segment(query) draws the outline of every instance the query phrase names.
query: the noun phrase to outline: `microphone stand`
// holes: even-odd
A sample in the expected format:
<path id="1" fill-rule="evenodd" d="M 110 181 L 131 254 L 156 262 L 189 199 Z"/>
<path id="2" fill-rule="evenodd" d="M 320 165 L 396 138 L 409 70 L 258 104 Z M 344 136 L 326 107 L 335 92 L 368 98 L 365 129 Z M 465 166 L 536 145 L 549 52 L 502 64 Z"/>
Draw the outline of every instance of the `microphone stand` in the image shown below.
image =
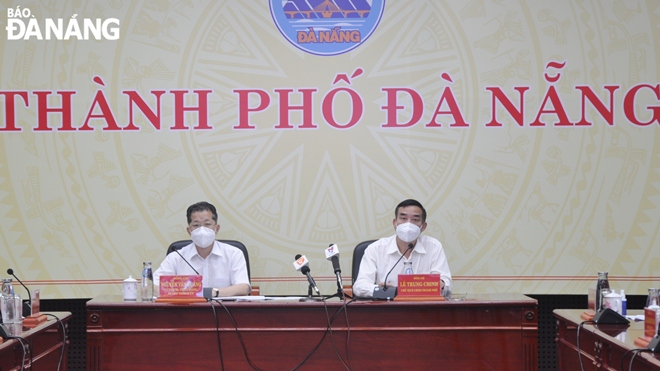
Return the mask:
<path id="1" fill-rule="evenodd" d="M 23 313 L 24 317 L 30 316 L 32 313 L 32 305 L 31 292 L 26 286 L 14 273 L 13 269 L 9 268 L 8 270 L 7 268 L 7 273 L 15 278 L 26 291 L 27 291 L 28 297 L 27 301 L 22 301 L 22 305 Z"/>
<path id="2" fill-rule="evenodd" d="M 349 295 L 345 294 L 341 283 L 341 279 L 340 272 L 336 272 L 337 280 L 337 291 L 336 293 L 332 295 L 327 297 L 326 300 L 334 297 L 338 297 L 340 300 L 344 300 L 347 298 L 351 299 L 353 298 Z"/>
<path id="3" fill-rule="evenodd" d="M 337 297 L 342 300 L 346 299 L 345 298 L 345 295 L 343 291 L 344 290 L 338 289 L 336 293 L 325 298 L 326 300 L 332 298 Z"/>
<path id="4" fill-rule="evenodd" d="M 298 301 L 304 302 L 311 301 L 315 301 L 319 300 L 318 298 L 314 298 L 313 295 L 313 288 L 311 282 L 308 286 L 308 296 L 304 298 L 302 298 Z"/>
<path id="5" fill-rule="evenodd" d="M 353 298 L 349 295 L 345 294 L 346 293 L 342 290 L 344 289 L 338 289 L 338 291 L 334 294 L 330 296 L 327 297 L 326 300 L 334 297 L 338 297 L 341 300 L 345 300 L 346 298 L 351 299 Z"/>

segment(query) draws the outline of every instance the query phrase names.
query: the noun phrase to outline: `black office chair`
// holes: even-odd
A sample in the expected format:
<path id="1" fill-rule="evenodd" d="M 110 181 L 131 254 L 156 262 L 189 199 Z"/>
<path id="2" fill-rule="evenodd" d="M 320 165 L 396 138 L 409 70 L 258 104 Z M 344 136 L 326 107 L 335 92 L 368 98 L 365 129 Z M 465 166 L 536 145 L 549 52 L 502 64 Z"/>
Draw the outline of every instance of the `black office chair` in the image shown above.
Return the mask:
<path id="1" fill-rule="evenodd" d="M 241 250 L 244 256 L 247 268 L 248 278 L 251 279 L 250 269 L 250 265 L 248 252 L 246 246 L 242 242 L 234 240 L 217 240 L 220 242 L 231 245 Z M 178 250 L 192 243 L 192 240 L 182 240 L 173 242 L 168 248 L 167 253 L 168 254 L 172 253 L 174 250 Z"/>
<path id="2" fill-rule="evenodd" d="M 367 240 L 369 241 L 364 241 L 355 246 L 353 253 L 352 268 L 352 283 L 354 284 L 357 278 L 359 271 L 360 264 L 366 248 L 372 243 L 377 240 Z"/>

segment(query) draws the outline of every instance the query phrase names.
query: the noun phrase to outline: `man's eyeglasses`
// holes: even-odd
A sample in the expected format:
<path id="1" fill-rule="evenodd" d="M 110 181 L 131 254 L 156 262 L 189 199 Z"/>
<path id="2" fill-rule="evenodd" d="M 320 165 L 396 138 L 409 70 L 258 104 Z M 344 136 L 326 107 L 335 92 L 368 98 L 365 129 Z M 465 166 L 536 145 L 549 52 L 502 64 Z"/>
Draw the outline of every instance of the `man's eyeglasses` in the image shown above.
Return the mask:
<path id="1" fill-rule="evenodd" d="M 215 223 L 207 222 L 209 223 L 200 224 L 196 224 L 194 223 L 189 225 L 190 229 L 193 230 L 194 230 L 202 226 L 203 226 L 210 229 L 214 229 L 217 224 Z"/>

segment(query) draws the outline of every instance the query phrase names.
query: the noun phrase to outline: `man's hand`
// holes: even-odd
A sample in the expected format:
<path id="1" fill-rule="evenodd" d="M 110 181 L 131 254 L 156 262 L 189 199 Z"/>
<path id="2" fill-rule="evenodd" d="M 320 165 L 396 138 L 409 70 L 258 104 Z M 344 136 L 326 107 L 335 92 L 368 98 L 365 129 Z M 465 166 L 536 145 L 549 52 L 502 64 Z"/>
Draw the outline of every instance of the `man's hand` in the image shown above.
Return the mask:
<path id="1" fill-rule="evenodd" d="M 239 284 L 223 288 L 214 288 L 212 293 L 214 298 L 215 297 L 241 296 L 246 296 L 250 294 L 250 286 L 246 284 Z"/>

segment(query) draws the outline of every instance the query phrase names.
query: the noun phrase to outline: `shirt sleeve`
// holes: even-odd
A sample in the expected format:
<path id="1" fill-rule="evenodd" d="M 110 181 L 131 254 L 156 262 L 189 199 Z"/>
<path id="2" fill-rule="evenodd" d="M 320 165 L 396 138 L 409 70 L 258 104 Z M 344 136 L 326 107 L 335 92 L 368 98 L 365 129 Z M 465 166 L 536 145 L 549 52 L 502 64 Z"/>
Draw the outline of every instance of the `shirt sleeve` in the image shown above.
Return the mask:
<path id="1" fill-rule="evenodd" d="M 377 256 L 377 249 L 375 245 L 377 243 L 373 243 L 366 248 L 360 264 L 358 276 L 353 286 L 353 295 L 359 297 L 372 297 L 374 289 L 379 285 L 375 284 L 377 273 L 377 264 L 376 260 Z"/>
<path id="2" fill-rule="evenodd" d="M 441 280 L 445 283 L 445 287 L 444 291 L 452 291 L 452 278 L 447 259 L 442 245 L 439 241 L 435 240 L 434 243 L 434 252 L 431 264 L 431 273 L 436 273 L 440 274 Z"/>
<path id="3" fill-rule="evenodd" d="M 159 267 L 153 274 L 154 285 L 159 287 L 159 280 L 161 275 L 176 275 L 176 260 L 177 254 L 175 253 L 168 254 Z"/>
<path id="4" fill-rule="evenodd" d="M 231 271 L 230 278 L 230 285 L 234 285 L 244 283 L 251 287 L 249 277 L 247 271 L 247 267 L 245 259 L 243 253 L 240 249 L 236 248 L 231 255 L 230 260 Z"/>

